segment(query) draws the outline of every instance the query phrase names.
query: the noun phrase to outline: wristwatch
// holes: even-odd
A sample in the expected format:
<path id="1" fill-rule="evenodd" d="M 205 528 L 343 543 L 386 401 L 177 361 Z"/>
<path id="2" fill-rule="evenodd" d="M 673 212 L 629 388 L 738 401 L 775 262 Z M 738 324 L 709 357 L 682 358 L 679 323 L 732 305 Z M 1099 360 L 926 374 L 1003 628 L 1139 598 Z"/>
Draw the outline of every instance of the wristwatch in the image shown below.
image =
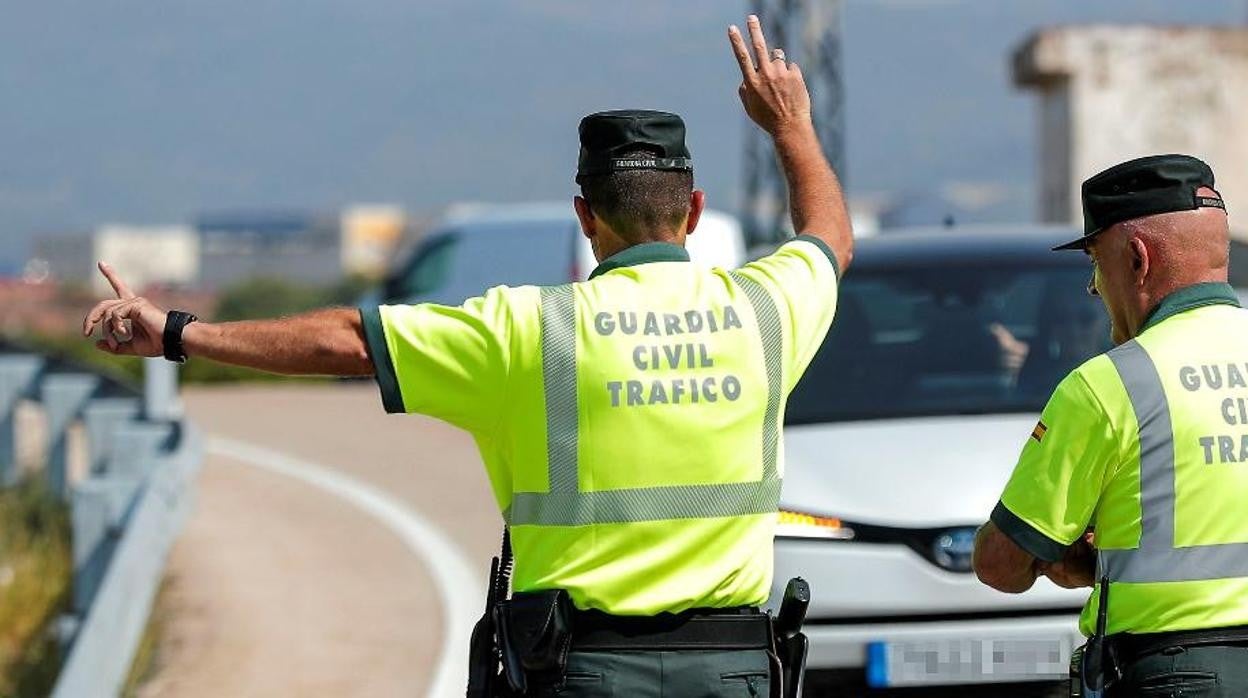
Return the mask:
<path id="1" fill-rule="evenodd" d="M 184 311 L 172 310 L 167 313 L 166 321 L 162 336 L 163 342 L 163 356 L 169 361 L 179 363 L 186 363 L 187 357 L 182 340 L 183 331 L 186 326 L 198 319 L 195 315 Z"/>

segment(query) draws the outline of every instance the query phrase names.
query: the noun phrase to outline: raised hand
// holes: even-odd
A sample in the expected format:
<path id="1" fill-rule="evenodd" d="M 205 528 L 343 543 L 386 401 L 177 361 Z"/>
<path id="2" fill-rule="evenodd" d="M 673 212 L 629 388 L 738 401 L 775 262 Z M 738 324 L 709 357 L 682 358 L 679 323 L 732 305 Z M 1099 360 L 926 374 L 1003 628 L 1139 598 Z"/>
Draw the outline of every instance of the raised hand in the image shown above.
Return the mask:
<path id="1" fill-rule="evenodd" d="M 134 294 L 109 265 L 100 261 L 98 268 L 113 288 L 117 298 L 100 302 L 84 317 L 83 336 L 90 336 L 98 324 L 103 330 L 104 339 L 95 342 L 97 348 L 112 354 L 154 357 L 163 355 L 163 335 L 166 313 L 145 299 Z"/>
<path id="2" fill-rule="evenodd" d="M 811 126 L 811 100 L 800 69 L 797 64 L 786 61 L 784 52 L 781 48 L 768 49 L 758 16 L 750 15 L 747 20 L 754 57 L 736 25 L 729 27 L 729 38 L 743 78 L 738 91 L 747 115 L 774 138 L 791 127 Z"/>

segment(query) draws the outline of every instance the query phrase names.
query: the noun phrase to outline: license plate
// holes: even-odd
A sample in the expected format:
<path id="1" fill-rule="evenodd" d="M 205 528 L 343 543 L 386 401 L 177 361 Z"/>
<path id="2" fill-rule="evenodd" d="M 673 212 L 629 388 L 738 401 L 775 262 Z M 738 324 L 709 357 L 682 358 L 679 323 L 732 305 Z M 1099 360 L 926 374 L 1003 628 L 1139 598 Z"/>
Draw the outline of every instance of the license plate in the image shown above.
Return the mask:
<path id="1" fill-rule="evenodd" d="M 882 687 L 973 683 L 1038 681 L 1060 679 L 1068 676 L 1072 644 L 1071 638 L 1001 638 L 983 639 L 885 642 L 873 642 L 868 645 L 867 680 L 870 687 Z"/>

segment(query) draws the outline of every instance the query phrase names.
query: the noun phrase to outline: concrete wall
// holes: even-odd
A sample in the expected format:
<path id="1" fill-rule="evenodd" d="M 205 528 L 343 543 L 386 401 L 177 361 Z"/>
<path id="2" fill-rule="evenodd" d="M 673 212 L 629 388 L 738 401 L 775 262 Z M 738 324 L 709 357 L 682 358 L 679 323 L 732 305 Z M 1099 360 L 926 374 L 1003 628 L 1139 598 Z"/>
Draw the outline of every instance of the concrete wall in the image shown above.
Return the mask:
<path id="1" fill-rule="evenodd" d="M 1036 90 L 1040 96 L 1039 116 L 1040 216 L 1046 222 L 1081 222 L 1079 185 L 1087 177 L 1118 162 L 1138 156 L 1171 152 L 1187 153 L 1205 159 L 1214 169 L 1219 189 L 1227 200 L 1237 238 L 1248 239 L 1248 154 L 1248 62 L 1248 29 L 1221 27 L 1181 27 L 1096 25 L 1045 29 L 1028 40 L 1014 55 L 1014 79 L 1018 85 Z"/>

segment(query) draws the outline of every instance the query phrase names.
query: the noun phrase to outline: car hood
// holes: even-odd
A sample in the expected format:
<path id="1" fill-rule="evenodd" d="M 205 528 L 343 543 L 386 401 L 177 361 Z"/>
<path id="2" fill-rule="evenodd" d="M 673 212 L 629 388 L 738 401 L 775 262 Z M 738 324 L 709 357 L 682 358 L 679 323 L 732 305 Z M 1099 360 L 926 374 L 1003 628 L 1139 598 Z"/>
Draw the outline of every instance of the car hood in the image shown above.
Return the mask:
<path id="1" fill-rule="evenodd" d="M 1037 414 L 1010 414 L 897 419 L 790 426 L 785 428 L 785 472 L 781 508 L 840 518 L 848 522 L 916 528 L 979 524 L 986 520 L 998 498 L 1037 419 Z"/>

